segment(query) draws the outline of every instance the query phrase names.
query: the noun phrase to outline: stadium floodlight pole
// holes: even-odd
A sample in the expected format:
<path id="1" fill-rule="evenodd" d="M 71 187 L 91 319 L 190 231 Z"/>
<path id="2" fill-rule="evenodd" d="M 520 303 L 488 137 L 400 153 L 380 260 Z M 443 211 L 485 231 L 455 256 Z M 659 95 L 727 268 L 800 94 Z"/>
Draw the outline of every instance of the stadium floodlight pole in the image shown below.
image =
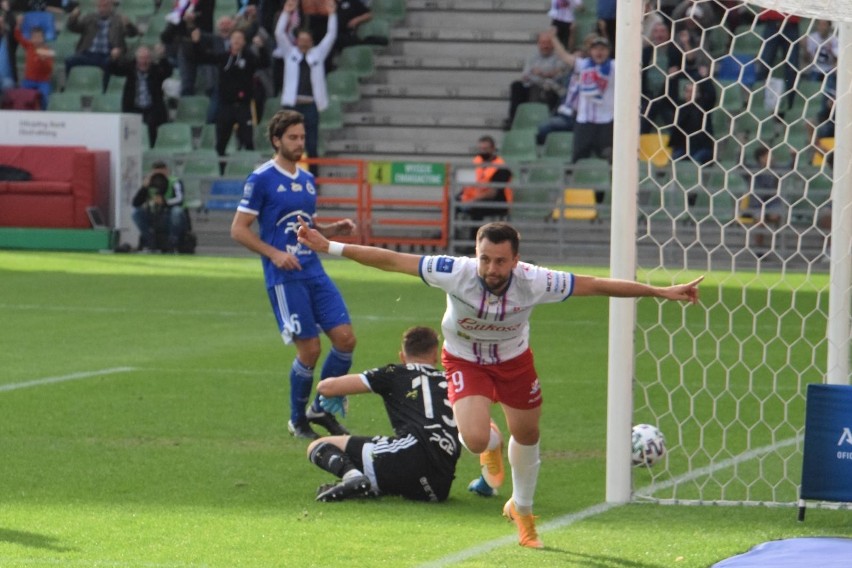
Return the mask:
<path id="1" fill-rule="evenodd" d="M 831 258 L 827 339 L 828 349 L 826 382 L 830 384 L 849 384 L 850 318 L 850 286 L 852 282 L 852 257 L 849 252 L 852 241 L 852 141 L 852 59 L 852 22 L 843 22 L 839 28 L 839 52 L 838 56 L 835 113 L 835 142 L 833 168 L 831 244 Z"/>
<path id="2" fill-rule="evenodd" d="M 635 280 L 636 258 L 639 128 L 641 51 L 644 0 L 617 0 L 615 68 L 614 132 L 613 147 L 610 277 Z M 616 503 L 630 502 L 632 489 L 631 470 L 631 427 L 633 403 L 635 299 L 611 298 L 609 304 L 608 377 L 606 463 L 606 501 Z"/>

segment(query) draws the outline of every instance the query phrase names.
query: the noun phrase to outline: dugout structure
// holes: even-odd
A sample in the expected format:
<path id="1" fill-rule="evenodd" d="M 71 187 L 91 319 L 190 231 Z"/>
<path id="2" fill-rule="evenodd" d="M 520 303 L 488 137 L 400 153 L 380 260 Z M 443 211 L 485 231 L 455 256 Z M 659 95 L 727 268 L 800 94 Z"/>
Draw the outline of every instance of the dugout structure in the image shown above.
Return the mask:
<path id="1" fill-rule="evenodd" d="M 696 73 L 692 82 L 710 82 L 717 92 L 715 103 L 700 110 L 702 132 L 710 133 L 715 143 L 709 160 L 699 165 L 688 155 L 675 160 L 664 145 L 638 161 L 640 133 L 662 139 L 679 128 L 678 118 L 690 104 L 669 78 L 685 60 L 660 63 L 675 40 L 642 36 L 646 17 L 641 0 L 618 1 L 614 164 L 639 163 L 639 168 L 613 168 L 611 276 L 658 283 L 681 283 L 706 272 L 701 306 L 681 306 L 649 300 L 610 299 L 608 375 L 607 500 L 615 503 L 647 498 L 662 503 L 796 505 L 801 474 L 806 389 L 809 383 L 849 384 L 849 368 L 852 219 L 850 82 L 852 73 L 852 3 L 824 0 L 697 1 L 678 15 L 662 0 L 650 2 L 671 30 L 689 26 L 697 41 L 686 49 L 706 65 L 706 74 Z M 799 16 L 798 37 L 814 32 L 817 18 L 832 19 L 837 40 L 835 95 L 827 81 L 814 78 L 799 39 L 799 57 L 794 59 L 790 41 L 770 59 L 770 42 L 781 43 L 781 27 L 773 34 L 759 17 L 765 8 L 789 15 L 780 25 L 791 23 L 790 14 Z M 652 468 L 631 468 L 630 430 L 635 423 L 656 423 L 667 437 L 667 457 Z M 757 188 L 754 176 L 746 177 L 756 147 L 766 146 L 771 162 L 761 170 L 775 183 L 774 222 L 765 221 L 768 206 L 744 202 Z M 833 157 L 811 134 L 833 125 Z M 637 243 L 657 247 L 656 262 L 637 262 Z M 657 102 L 669 104 L 671 116 L 650 112 Z M 662 87 L 654 92 L 647 84 L 656 75 Z M 824 104 L 834 104 L 830 114 L 820 116 Z"/>

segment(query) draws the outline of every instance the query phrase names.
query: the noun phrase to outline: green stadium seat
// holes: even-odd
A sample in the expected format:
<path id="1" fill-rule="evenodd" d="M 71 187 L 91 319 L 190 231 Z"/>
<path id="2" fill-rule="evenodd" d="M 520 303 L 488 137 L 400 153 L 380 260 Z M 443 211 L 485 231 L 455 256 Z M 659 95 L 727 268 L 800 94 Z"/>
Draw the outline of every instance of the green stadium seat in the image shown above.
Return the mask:
<path id="1" fill-rule="evenodd" d="M 183 168 L 182 177 L 185 187 L 185 197 L 184 202 L 186 207 L 192 209 L 200 208 L 203 203 L 202 195 L 203 195 L 202 187 L 212 180 L 220 178 L 220 169 L 219 158 L 215 151 L 197 150 L 189 156 Z"/>
<path id="2" fill-rule="evenodd" d="M 331 98 L 329 101 L 329 106 L 320 113 L 320 117 L 319 130 L 334 130 L 342 128 L 344 123 L 343 118 L 342 103 L 336 98 Z"/>
<path id="3" fill-rule="evenodd" d="M 347 47 L 342 50 L 338 59 L 338 68 L 344 70 L 352 72 L 359 78 L 370 76 L 374 73 L 373 51 L 369 46 L 363 45 L 356 45 Z"/>
<path id="4" fill-rule="evenodd" d="M 558 197 L 564 186 L 564 170 L 560 166 L 545 162 L 536 164 L 531 167 L 525 181 L 518 183 L 512 183 L 513 191 L 513 205 L 511 211 L 512 220 L 525 221 L 541 221 L 550 220 L 553 215 L 553 208 L 558 202 Z"/>
<path id="5" fill-rule="evenodd" d="M 340 69 L 327 73 L 326 80 L 329 97 L 335 97 L 343 103 L 355 102 L 360 99 L 360 94 L 357 77 L 353 72 Z"/>
<path id="6" fill-rule="evenodd" d="M 107 93 L 122 93 L 126 82 L 126 78 L 121 76 L 111 75 L 107 87 Z"/>
<path id="7" fill-rule="evenodd" d="M 505 161 L 510 163 L 531 162 L 537 159 L 536 141 L 535 136 L 537 132 L 533 129 L 514 130 L 514 129 L 505 133 L 499 153 Z"/>
<path id="8" fill-rule="evenodd" d="M 103 92 L 103 71 L 100 67 L 87 65 L 72 67 L 66 79 L 63 91 L 70 93 L 77 93 L 81 95 L 93 96 Z"/>
<path id="9" fill-rule="evenodd" d="M 385 43 L 389 42 L 390 34 L 390 23 L 382 17 L 373 17 L 373 18 L 359 25 L 356 32 L 357 37 L 363 41 L 372 41 L 378 43 Z"/>
<path id="10" fill-rule="evenodd" d="M 202 95 L 197 95 L 193 96 L 181 96 L 177 101 L 177 106 L 174 121 L 185 123 L 196 126 L 203 125 L 206 121 L 209 104 L 209 97 Z"/>
<path id="11" fill-rule="evenodd" d="M 191 125 L 177 122 L 162 124 L 158 129 L 154 150 L 172 153 L 189 153 L 193 151 L 192 136 Z"/>
<path id="12" fill-rule="evenodd" d="M 263 107 L 263 111 L 262 120 L 267 121 L 278 111 L 282 109 L 281 100 L 279 96 L 274 96 L 266 99 Z"/>
<path id="13" fill-rule="evenodd" d="M 253 172 L 255 168 L 266 160 L 258 151 L 238 151 L 229 156 L 225 169 L 226 177 L 231 178 L 238 178 L 243 179 Z"/>
<path id="14" fill-rule="evenodd" d="M 511 125 L 511 130 L 526 129 L 537 129 L 539 125 L 546 121 L 550 118 L 550 111 L 548 107 L 545 103 L 537 102 L 524 102 L 518 106 Z"/>
<path id="15" fill-rule="evenodd" d="M 370 4 L 370 8 L 374 15 L 376 17 L 395 23 L 399 22 L 405 18 L 406 12 L 406 4 L 405 0 L 373 0 Z"/>
<path id="16" fill-rule="evenodd" d="M 108 113 L 122 113 L 122 93 L 107 92 L 102 94 L 96 95 L 92 98 L 91 109 L 92 112 Z"/>
<path id="17" fill-rule="evenodd" d="M 573 147 L 573 132 L 567 131 L 555 131 L 548 134 L 543 147 L 542 155 L 542 159 L 546 161 L 561 162 L 566 163 L 572 161 Z"/>
<path id="18" fill-rule="evenodd" d="M 68 112 L 78 112 L 82 110 L 81 103 L 81 97 L 79 93 L 61 93 L 52 93 L 48 101 L 47 111 Z"/>

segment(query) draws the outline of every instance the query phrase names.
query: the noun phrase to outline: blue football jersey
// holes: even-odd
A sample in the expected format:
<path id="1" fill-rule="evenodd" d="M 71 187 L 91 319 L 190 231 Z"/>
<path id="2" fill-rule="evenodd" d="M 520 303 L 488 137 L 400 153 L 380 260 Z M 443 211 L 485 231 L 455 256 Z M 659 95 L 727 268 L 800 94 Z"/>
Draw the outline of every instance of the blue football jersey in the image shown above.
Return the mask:
<path id="1" fill-rule="evenodd" d="M 297 241 L 298 217 L 313 226 L 317 198 L 314 175 L 300 168 L 293 175 L 276 166 L 271 159 L 257 168 L 246 180 L 242 198 L 236 210 L 246 213 L 257 215 L 260 238 L 266 243 L 296 256 L 303 269 L 290 271 L 277 268 L 267 257 L 262 256 L 265 280 L 268 287 L 294 280 L 308 279 L 325 272 L 317 254 Z"/>

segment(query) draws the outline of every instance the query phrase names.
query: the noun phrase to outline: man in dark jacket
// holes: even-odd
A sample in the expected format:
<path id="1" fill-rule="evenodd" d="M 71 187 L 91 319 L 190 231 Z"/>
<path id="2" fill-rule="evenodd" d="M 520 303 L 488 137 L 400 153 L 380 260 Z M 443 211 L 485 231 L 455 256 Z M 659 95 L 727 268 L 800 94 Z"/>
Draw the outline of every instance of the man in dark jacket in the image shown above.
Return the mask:
<path id="1" fill-rule="evenodd" d="M 111 74 L 127 77 L 122 93 L 122 111 L 127 113 L 141 114 L 143 121 L 148 127 L 149 138 L 152 148 L 155 143 L 159 126 L 168 121 L 168 113 L 163 90 L 163 82 L 172 75 L 173 67 L 164 56 L 163 46 L 159 44 L 154 48 L 155 53 L 147 46 L 139 46 L 136 50 L 134 59 L 121 57 L 119 49 L 114 50 L 109 68 Z"/>
<path id="2" fill-rule="evenodd" d="M 257 70 L 268 66 L 269 62 L 268 52 L 262 49 L 263 41 L 259 36 L 255 35 L 251 46 L 247 45 L 245 32 L 239 28 L 231 32 L 228 52 L 220 53 L 205 50 L 200 43 L 201 39 L 201 31 L 197 28 L 190 34 L 194 45 L 193 54 L 197 62 L 215 64 L 219 70 L 218 105 L 216 120 L 216 149 L 219 156 L 224 156 L 231 133 L 236 123 L 239 144 L 242 149 L 254 150 L 252 105 L 254 90 L 254 75 Z"/>
<path id="3" fill-rule="evenodd" d="M 113 51 L 118 49 L 122 55 L 127 51 L 126 37 L 133 37 L 139 34 L 139 30 L 127 17 L 115 12 L 113 0 L 98 0 L 96 6 L 96 12 L 82 15 L 79 7 L 75 7 L 69 16 L 66 25 L 68 32 L 80 34 L 80 39 L 77 45 L 75 54 L 66 58 L 66 75 L 74 66 L 83 65 L 92 65 L 100 67 L 104 70 L 104 90 L 108 81 L 109 75 L 109 66 Z"/>

